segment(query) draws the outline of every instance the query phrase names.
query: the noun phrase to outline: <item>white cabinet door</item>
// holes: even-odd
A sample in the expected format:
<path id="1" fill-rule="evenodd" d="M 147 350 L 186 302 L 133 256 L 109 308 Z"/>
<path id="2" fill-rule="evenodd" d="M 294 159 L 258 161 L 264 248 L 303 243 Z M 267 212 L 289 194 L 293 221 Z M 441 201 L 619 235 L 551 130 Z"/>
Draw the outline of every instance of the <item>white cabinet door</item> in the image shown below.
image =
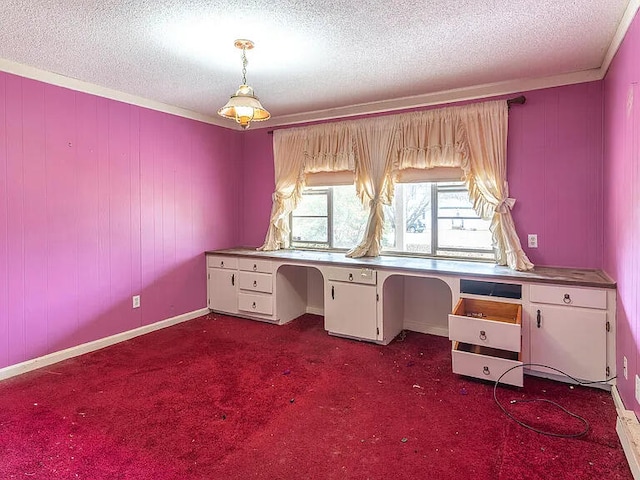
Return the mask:
<path id="1" fill-rule="evenodd" d="M 328 281 L 325 293 L 325 329 L 332 333 L 357 338 L 373 340 L 377 340 L 377 316 L 376 287 L 372 285 L 344 283 L 344 282 Z"/>
<path id="2" fill-rule="evenodd" d="M 208 304 L 209 308 L 216 311 L 234 314 L 238 314 L 238 294 L 237 290 L 238 272 L 235 270 L 215 268 L 208 268 Z"/>
<path id="3" fill-rule="evenodd" d="M 531 303 L 529 312 L 530 326 L 530 362 L 547 365 L 557 368 L 578 379 L 595 381 L 606 378 L 607 354 L 607 342 L 606 333 L 607 311 L 582 308 L 575 308 Z M 554 374 L 558 372 L 538 367 L 531 367 L 531 369 Z"/>

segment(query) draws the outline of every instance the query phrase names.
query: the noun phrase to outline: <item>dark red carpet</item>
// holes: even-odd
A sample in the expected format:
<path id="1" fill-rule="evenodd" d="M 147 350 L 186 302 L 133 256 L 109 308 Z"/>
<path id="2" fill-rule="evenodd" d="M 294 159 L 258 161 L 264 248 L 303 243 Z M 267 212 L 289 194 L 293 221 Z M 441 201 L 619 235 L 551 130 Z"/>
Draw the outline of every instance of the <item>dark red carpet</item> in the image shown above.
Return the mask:
<path id="1" fill-rule="evenodd" d="M 542 395 L 587 418 L 591 425 L 590 433 L 579 439 L 550 438 L 527 430 L 508 419 L 493 402 L 492 385 L 451 374 L 450 342 L 444 338 L 408 332 L 405 340 L 382 346 L 331 337 L 323 330 L 322 317 L 306 315 L 285 326 L 275 326 L 237 318 L 210 315 L 26 374 L 0 383 L 0 479 L 134 479 L 138 480 L 245 479 L 632 479 L 615 431 L 616 412 L 609 393 L 525 376 L 525 389 L 500 388 L 500 398 L 505 401 Z M 539 428 L 569 433 L 579 431 L 582 425 L 548 405 L 528 403 L 509 407 Z"/>

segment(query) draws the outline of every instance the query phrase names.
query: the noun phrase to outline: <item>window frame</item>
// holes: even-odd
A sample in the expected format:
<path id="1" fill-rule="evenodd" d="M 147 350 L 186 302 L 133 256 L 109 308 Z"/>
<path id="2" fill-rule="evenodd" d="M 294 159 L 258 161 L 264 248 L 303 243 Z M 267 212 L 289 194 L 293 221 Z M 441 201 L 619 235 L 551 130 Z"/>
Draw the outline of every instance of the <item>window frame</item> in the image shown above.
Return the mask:
<path id="1" fill-rule="evenodd" d="M 333 250 L 333 221 L 332 217 L 333 197 L 333 190 L 332 186 L 326 186 L 322 187 L 306 187 L 305 190 L 309 190 L 309 192 L 303 191 L 303 195 L 325 195 L 327 200 L 326 209 L 326 215 L 322 216 L 318 215 L 294 215 L 295 210 L 291 212 L 289 219 L 291 227 L 289 237 L 290 245 L 296 244 L 319 245 L 326 245 L 326 247 L 321 250 Z M 327 242 L 322 242 L 307 240 L 293 240 L 293 219 L 296 218 L 327 218 Z M 319 250 L 322 248 L 308 247 L 293 247 L 296 248 L 303 248 Z"/>
<path id="2" fill-rule="evenodd" d="M 406 256 L 424 258 L 450 259 L 490 263 L 495 259 L 484 256 L 467 257 L 456 255 L 445 255 L 436 253 L 440 251 L 485 255 L 494 253 L 493 248 L 483 249 L 451 247 L 443 247 L 439 246 L 438 229 L 438 220 L 447 219 L 468 219 L 473 220 L 480 219 L 480 216 L 470 217 L 438 217 L 438 194 L 441 190 L 459 192 L 468 192 L 467 187 L 458 180 L 440 179 L 433 180 L 398 182 L 399 185 L 408 185 L 414 183 L 433 183 L 431 190 L 431 249 L 430 253 L 402 251 L 382 248 L 381 255 L 392 256 Z M 303 190 L 303 195 L 325 194 L 327 199 L 327 216 L 294 215 L 294 211 L 290 213 L 289 219 L 293 227 L 293 217 L 304 218 L 327 218 L 327 242 L 322 242 L 293 239 L 293 228 L 290 229 L 290 244 L 292 249 L 341 252 L 347 252 L 350 248 L 333 247 L 334 236 L 333 231 L 333 187 L 345 184 L 341 183 L 340 185 L 308 186 Z M 439 185 L 453 182 L 461 184 L 447 187 Z M 407 228 L 404 224 L 401 228 Z"/>
<path id="3" fill-rule="evenodd" d="M 439 243 L 437 223 L 441 219 L 452 219 L 450 220 L 460 219 L 464 220 L 467 219 L 471 220 L 482 219 L 478 215 L 471 217 L 440 217 L 438 213 L 439 209 L 438 200 L 438 194 L 440 191 L 459 192 L 468 192 L 468 189 L 463 185 L 455 185 L 447 186 L 439 184 L 451 183 L 452 182 L 434 182 L 436 187 L 432 189 L 432 245 L 434 246 L 432 256 L 440 258 L 445 257 L 436 253 L 442 250 L 464 253 L 489 254 L 494 254 L 493 248 L 484 249 L 451 247 L 442 247 Z M 446 256 L 448 258 L 462 258 L 458 256 Z M 475 258 L 480 260 L 480 257 Z"/>

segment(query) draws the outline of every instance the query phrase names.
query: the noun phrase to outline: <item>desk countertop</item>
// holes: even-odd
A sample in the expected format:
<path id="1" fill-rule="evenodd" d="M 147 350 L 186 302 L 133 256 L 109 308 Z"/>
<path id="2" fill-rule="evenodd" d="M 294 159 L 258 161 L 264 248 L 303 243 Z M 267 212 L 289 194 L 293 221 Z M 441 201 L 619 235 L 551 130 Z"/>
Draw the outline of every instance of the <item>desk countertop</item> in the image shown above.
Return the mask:
<path id="1" fill-rule="evenodd" d="M 617 285 L 602 270 L 552 267 L 535 267 L 533 271 L 521 272 L 491 263 L 457 260 L 402 256 L 387 256 L 355 258 L 347 258 L 344 253 L 304 250 L 287 249 L 276 251 L 261 251 L 251 248 L 232 248 L 221 250 L 206 251 L 205 254 L 215 254 L 307 263 L 315 263 L 331 265 L 406 271 L 470 277 L 498 279 L 524 282 L 547 283 L 615 289 Z"/>

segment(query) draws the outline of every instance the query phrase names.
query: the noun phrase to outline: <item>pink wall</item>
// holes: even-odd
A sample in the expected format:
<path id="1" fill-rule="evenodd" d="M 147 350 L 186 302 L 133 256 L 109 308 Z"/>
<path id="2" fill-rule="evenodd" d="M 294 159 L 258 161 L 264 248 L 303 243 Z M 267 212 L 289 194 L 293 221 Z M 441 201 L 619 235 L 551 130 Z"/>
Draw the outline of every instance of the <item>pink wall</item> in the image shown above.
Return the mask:
<path id="1" fill-rule="evenodd" d="M 640 406 L 634 399 L 634 379 L 640 368 L 640 304 L 637 299 L 640 288 L 640 72 L 640 17 L 637 15 L 605 78 L 604 85 L 604 185 L 605 210 L 604 215 L 605 249 L 604 268 L 617 282 L 617 366 L 618 376 L 617 385 L 626 407 L 635 411 L 640 416 Z M 622 361 L 623 355 L 628 361 L 628 380 L 623 377 Z"/>
<path id="2" fill-rule="evenodd" d="M 242 175 L 244 187 L 243 201 L 241 206 L 242 210 L 241 243 L 246 246 L 259 246 L 263 244 L 268 226 L 272 204 L 272 195 L 275 187 L 273 151 L 272 144 L 273 136 L 268 134 L 266 129 L 244 131 L 243 154 L 243 171 Z"/>
<path id="3" fill-rule="evenodd" d="M 238 216 L 241 137 L 240 133 L 6 74 L 0 72 L 0 368 L 92 340 L 148 324 L 206 306 L 204 250 L 235 245 L 239 242 Z M 131 309 L 131 296 L 140 293 L 141 309 Z"/>
<path id="4" fill-rule="evenodd" d="M 510 192 L 517 200 L 513 214 L 524 249 L 535 264 L 546 265 L 591 268 L 600 268 L 602 264 L 603 235 L 602 230 L 602 81 L 584 84 L 527 92 L 527 105 L 513 107 L 510 112 L 508 146 Z M 265 129 L 245 132 L 243 178 L 246 183 L 242 212 L 245 220 L 241 236 L 242 244 L 254 246 L 262 244 L 268 224 L 274 181 L 272 138 Z M 538 233 L 539 249 L 527 249 L 526 244 L 527 233 Z"/>
<path id="5" fill-rule="evenodd" d="M 237 132 L 9 75 L 0 73 L 0 322 L 0 367 L 4 366 L 204 307 L 205 299 L 203 250 L 238 245 L 259 246 L 266 234 L 274 184 L 272 138 L 265 129 Z M 511 110 L 509 140 L 509 178 L 512 196 L 519 199 L 513 212 L 522 241 L 528 233 L 538 233 L 540 249 L 526 251 L 536 264 L 597 268 L 602 266 L 602 82 L 527 92 L 527 104 Z M 142 308 L 131 310 L 131 296 L 140 292 Z"/>

